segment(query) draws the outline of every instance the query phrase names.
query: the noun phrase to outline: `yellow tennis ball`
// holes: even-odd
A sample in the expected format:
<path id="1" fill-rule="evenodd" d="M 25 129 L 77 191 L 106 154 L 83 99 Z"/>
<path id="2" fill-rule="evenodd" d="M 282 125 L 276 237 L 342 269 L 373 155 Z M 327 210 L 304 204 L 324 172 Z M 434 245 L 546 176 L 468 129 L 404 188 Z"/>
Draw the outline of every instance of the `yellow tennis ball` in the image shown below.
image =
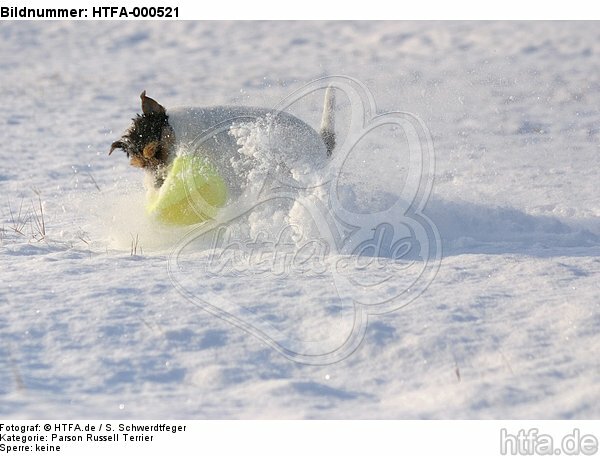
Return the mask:
<path id="1" fill-rule="evenodd" d="M 168 174 L 159 191 L 149 196 L 147 203 L 147 213 L 164 223 L 180 225 L 190 225 L 198 223 L 214 218 L 219 208 L 225 204 L 227 197 L 227 186 L 213 165 L 201 157 L 194 155 L 183 155 L 175 158 Z"/>

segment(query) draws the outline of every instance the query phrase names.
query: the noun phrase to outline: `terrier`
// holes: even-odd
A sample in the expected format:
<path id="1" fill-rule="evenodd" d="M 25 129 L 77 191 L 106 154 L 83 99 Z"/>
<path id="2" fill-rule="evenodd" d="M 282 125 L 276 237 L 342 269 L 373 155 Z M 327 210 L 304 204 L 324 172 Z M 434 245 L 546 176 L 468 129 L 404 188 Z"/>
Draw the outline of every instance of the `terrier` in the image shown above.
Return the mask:
<path id="1" fill-rule="evenodd" d="M 159 103 L 146 95 L 146 90 L 140 94 L 142 114 L 137 114 L 131 126 L 120 139 L 112 143 L 109 155 L 116 149 L 122 149 L 129 159 L 131 165 L 145 170 L 151 186 L 158 190 L 162 185 L 169 171 L 169 166 L 175 157 L 178 145 L 191 144 L 202 138 L 202 152 L 215 162 L 227 163 L 239 147 L 234 137 L 229 134 L 229 129 L 241 121 L 254 120 L 271 115 L 277 123 L 293 133 L 293 137 L 306 144 L 321 149 L 324 156 L 329 157 L 335 147 L 336 141 L 334 125 L 335 96 L 333 87 L 329 87 L 326 91 L 320 130 L 319 134 L 303 121 L 288 113 L 265 108 L 240 106 L 219 106 L 195 108 L 188 107 L 174 108 L 168 111 Z"/>

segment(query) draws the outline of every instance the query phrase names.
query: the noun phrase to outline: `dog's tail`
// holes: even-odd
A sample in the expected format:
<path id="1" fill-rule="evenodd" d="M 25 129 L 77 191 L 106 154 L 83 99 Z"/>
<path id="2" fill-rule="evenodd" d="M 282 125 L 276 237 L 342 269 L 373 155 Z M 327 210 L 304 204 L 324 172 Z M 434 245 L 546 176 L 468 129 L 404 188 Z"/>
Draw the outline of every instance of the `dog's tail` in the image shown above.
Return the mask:
<path id="1" fill-rule="evenodd" d="M 326 89 L 323 110 L 320 129 L 320 134 L 325 144 L 328 156 L 331 156 L 332 152 L 336 145 L 335 128 L 335 121 L 334 117 L 335 111 L 335 91 L 334 87 L 330 86 Z"/>

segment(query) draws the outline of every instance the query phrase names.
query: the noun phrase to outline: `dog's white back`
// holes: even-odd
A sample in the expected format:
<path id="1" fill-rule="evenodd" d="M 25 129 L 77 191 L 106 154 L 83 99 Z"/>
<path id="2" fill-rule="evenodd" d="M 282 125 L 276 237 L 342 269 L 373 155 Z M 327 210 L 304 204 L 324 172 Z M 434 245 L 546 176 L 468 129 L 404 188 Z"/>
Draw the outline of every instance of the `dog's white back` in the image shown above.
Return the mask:
<path id="1" fill-rule="evenodd" d="M 236 182 L 238 171 L 232 168 L 232 164 L 236 159 L 248 138 L 243 135 L 247 131 L 248 136 L 252 134 L 252 126 L 260 125 L 263 131 L 262 147 L 269 147 L 273 156 L 277 157 L 289 169 L 305 173 L 318 167 L 327 160 L 327 150 L 322 138 L 313 128 L 293 115 L 264 108 L 237 106 L 216 106 L 212 107 L 180 107 L 167 110 L 169 123 L 173 129 L 178 153 L 201 153 L 215 164 L 230 182 Z M 248 154 L 248 147 L 244 150 Z"/>

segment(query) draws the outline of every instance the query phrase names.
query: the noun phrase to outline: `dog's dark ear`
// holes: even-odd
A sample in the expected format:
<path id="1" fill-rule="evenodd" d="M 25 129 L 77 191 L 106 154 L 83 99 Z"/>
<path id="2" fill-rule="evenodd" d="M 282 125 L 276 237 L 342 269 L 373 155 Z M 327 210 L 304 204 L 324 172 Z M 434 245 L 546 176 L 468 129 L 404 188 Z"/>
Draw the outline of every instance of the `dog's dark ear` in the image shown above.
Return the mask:
<path id="1" fill-rule="evenodd" d="M 111 144 L 111 148 L 109 152 L 109 154 L 110 156 L 115 149 L 120 149 L 124 150 L 127 154 L 128 157 L 129 155 L 129 153 L 127 151 L 127 144 L 121 141 L 116 141 Z"/>
<path id="2" fill-rule="evenodd" d="M 152 114 L 165 114 L 166 112 L 165 108 L 153 99 L 146 96 L 146 91 L 144 90 L 140 96 L 142 103 L 142 112 L 147 115 Z"/>

